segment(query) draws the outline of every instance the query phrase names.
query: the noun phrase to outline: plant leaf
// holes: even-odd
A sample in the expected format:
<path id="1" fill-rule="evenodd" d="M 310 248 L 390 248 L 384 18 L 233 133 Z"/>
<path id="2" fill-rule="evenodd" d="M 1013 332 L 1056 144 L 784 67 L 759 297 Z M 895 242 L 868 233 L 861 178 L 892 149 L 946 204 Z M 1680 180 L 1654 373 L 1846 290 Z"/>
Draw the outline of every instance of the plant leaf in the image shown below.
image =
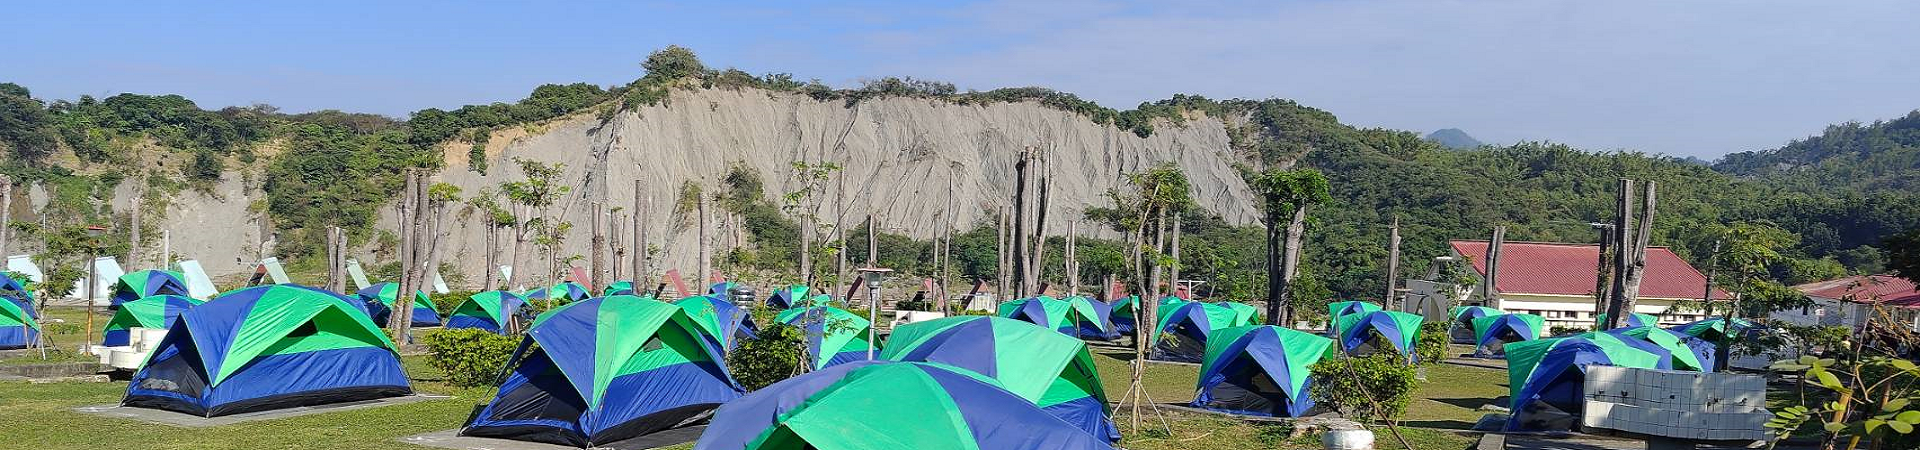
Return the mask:
<path id="1" fill-rule="evenodd" d="M 1914 428 L 1912 424 L 1898 421 L 1891 422 L 1886 422 L 1887 426 L 1896 432 L 1902 434 L 1907 434 L 1912 432 Z"/>
<path id="2" fill-rule="evenodd" d="M 1885 421 L 1878 419 L 1868 419 L 1863 424 L 1864 430 L 1868 433 L 1872 433 L 1878 428 L 1886 424 Z"/>
<path id="3" fill-rule="evenodd" d="M 1829 433 L 1837 433 L 1842 430 L 1846 427 L 1844 423 L 1836 422 L 1826 422 L 1824 426 L 1825 431 Z"/>
<path id="4" fill-rule="evenodd" d="M 1822 386 L 1837 391 L 1844 388 L 1837 377 L 1831 373 L 1826 371 L 1816 372 L 1816 376 Z"/>
<path id="5" fill-rule="evenodd" d="M 1905 398 L 1895 398 L 1888 401 L 1882 405 L 1882 410 L 1887 411 L 1899 411 L 1905 408 L 1908 404 L 1909 400 Z"/>
<path id="6" fill-rule="evenodd" d="M 1905 411 L 1899 413 L 1894 419 L 1894 420 L 1911 424 L 1920 424 L 1920 411 Z"/>

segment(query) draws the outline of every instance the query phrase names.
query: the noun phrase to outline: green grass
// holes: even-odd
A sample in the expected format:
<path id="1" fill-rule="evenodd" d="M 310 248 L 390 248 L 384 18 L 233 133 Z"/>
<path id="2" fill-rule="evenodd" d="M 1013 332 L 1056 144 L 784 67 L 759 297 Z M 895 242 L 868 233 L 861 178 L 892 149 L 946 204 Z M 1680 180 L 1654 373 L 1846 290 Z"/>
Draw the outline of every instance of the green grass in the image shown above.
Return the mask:
<path id="1" fill-rule="evenodd" d="M 397 442 L 398 437 L 459 427 L 474 407 L 490 398 L 490 389 L 458 389 L 443 384 L 440 372 L 424 364 L 424 358 L 411 356 L 402 359 L 417 391 L 450 396 L 454 398 L 197 429 L 181 428 L 76 413 L 71 408 L 87 405 L 117 403 L 125 389 L 125 383 L 70 382 L 39 384 L 0 381 L 0 408 L 8 418 L 0 421 L 0 435 L 23 448 L 272 449 L 328 448 L 333 449 L 425 448 Z M 1411 404 L 1401 430 L 1416 449 L 1462 449 L 1474 442 L 1470 434 L 1459 433 L 1480 416 L 1473 408 L 1505 395 L 1505 373 L 1491 370 L 1444 365 L 1430 366 L 1418 394 L 1421 398 Z M 1116 419 L 1126 436 L 1120 445 L 1135 450 L 1214 448 L 1265 448 L 1299 450 L 1320 448 L 1317 434 L 1289 440 L 1290 424 L 1256 423 L 1220 415 L 1163 410 L 1172 433 L 1158 431 L 1158 416 L 1143 414 L 1141 432 L 1129 434 L 1131 417 L 1116 410 Z M 1198 366 L 1150 364 L 1143 384 L 1153 400 L 1160 403 L 1183 403 L 1192 399 Z M 1131 369 L 1123 353 L 1096 355 L 1095 362 L 1109 397 L 1117 401 L 1127 392 Z M 1375 427 L 1379 449 L 1398 448 L 1384 428 Z M 70 321 L 85 318 L 78 309 L 56 309 L 49 314 Z M 50 337 L 68 348 L 84 339 L 78 332 Z M 0 361 L 0 364 L 40 362 L 36 356 L 29 361 Z M 669 448 L 691 449 L 691 444 Z"/>

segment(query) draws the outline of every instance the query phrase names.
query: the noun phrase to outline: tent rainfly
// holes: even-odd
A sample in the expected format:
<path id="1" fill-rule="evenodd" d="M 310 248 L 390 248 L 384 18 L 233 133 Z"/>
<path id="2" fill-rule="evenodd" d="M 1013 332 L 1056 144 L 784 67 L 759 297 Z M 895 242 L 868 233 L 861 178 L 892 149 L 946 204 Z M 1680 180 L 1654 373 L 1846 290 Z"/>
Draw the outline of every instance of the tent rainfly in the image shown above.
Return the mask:
<path id="1" fill-rule="evenodd" d="M 16 349 L 28 347 L 38 342 L 40 328 L 31 312 L 31 305 L 27 306 L 11 301 L 0 301 L 0 349 Z"/>
<path id="2" fill-rule="evenodd" d="M 1108 414 L 1107 400 L 1086 342 L 1022 321 L 998 317 L 969 316 L 945 318 L 903 325 L 895 329 L 881 360 L 941 363 L 968 370 L 996 381 L 1005 389 L 1033 403 L 1044 411 L 1094 436 L 1114 441 L 1121 437 Z"/>
<path id="3" fill-rule="evenodd" d="M 1377 312 L 1384 310 L 1380 305 L 1368 302 L 1360 301 L 1343 301 L 1339 302 L 1333 302 L 1328 305 L 1329 311 L 1328 317 L 1330 321 L 1336 321 L 1340 318 L 1350 314 Z"/>
<path id="4" fill-rule="evenodd" d="M 356 293 L 366 305 L 375 323 L 385 324 L 389 322 L 392 311 L 398 300 L 398 283 L 382 282 L 361 290 Z M 438 326 L 443 323 L 432 302 L 423 291 L 416 290 L 412 304 L 411 326 L 420 327 Z"/>
<path id="5" fill-rule="evenodd" d="M 680 427 L 704 418 L 713 408 L 739 397 L 744 391 L 728 374 L 719 344 L 676 305 L 629 296 L 609 296 L 570 303 L 538 316 L 508 363 L 509 369 L 495 397 L 464 426 L 461 435 L 492 437 L 583 447 L 593 447 Z"/>
<path id="6" fill-rule="evenodd" d="M 448 329 L 475 328 L 505 334 L 508 329 L 507 325 L 517 317 L 526 301 L 518 295 L 502 290 L 494 290 L 474 294 L 457 306 L 448 314 L 446 325 Z"/>
<path id="7" fill-rule="evenodd" d="M 1473 321 L 1473 329 L 1476 337 L 1475 344 L 1475 355 L 1483 357 L 1504 354 L 1503 347 L 1508 343 L 1538 339 L 1545 326 L 1545 317 L 1533 314 L 1504 314 L 1478 318 Z"/>
<path id="8" fill-rule="evenodd" d="M 867 359 L 869 349 L 880 347 L 868 341 L 868 328 L 872 325 L 868 319 L 838 308 L 823 306 L 812 307 L 788 309 L 779 313 L 775 318 L 779 322 L 800 327 L 805 331 L 815 370 L 838 364 Z"/>
<path id="9" fill-rule="evenodd" d="M 159 270 L 140 270 L 120 276 L 110 290 L 111 304 L 116 307 L 124 303 L 155 295 L 174 295 L 185 296 L 189 295 L 182 273 Z"/>
<path id="10" fill-rule="evenodd" d="M 1001 304 L 996 315 L 1000 317 L 1021 320 L 1071 336 L 1099 339 L 1111 339 L 1108 335 L 1107 317 L 1090 302 L 1083 297 L 1073 297 L 1067 300 L 1063 300 L 1048 296 L 1037 296 Z M 1092 333 L 1082 335 L 1082 328 L 1090 328 Z"/>
<path id="11" fill-rule="evenodd" d="M 169 328 L 181 313 L 204 302 L 193 298 L 179 295 L 156 295 L 124 303 L 119 308 L 103 327 L 103 340 L 101 345 L 109 347 L 129 345 L 129 337 L 130 329 L 135 327 L 148 328 Z"/>
<path id="12" fill-rule="evenodd" d="M 1658 326 L 1658 317 L 1650 314 L 1636 312 L 1631 314 L 1626 319 L 1624 327 Z M 1599 313 L 1595 315 L 1595 330 L 1602 328 L 1608 323 L 1609 316 L 1605 313 Z"/>
<path id="13" fill-rule="evenodd" d="M 320 290 L 283 285 L 268 285 L 239 289 L 182 312 L 142 368 L 131 379 L 122 405 L 170 410 L 206 417 L 248 412 L 407 395 L 412 393 L 395 348 L 384 332 L 348 301 Z"/>
<path id="14" fill-rule="evenodd" d="M 1495 308 L 1480 306 L 1457 306 L 1450 309 L 1449 314 L 1450 319 L 1449 335 L 1453 343 L 1462 344 L 1473 344 L 1477 339 L 1473 326 L 1473 320 L 1483 317 L 1500 315 L 1505 313 Z"/>
<path id="15" fill-rule="evenodd" d="M 812 372 L 774 384 L 720 407 L 695 446 L 695 450 L 910 450 L 1112 450 L 1106 439 L 1089 435 L 1080 429 L 1049 414 L 990 379 L 963 369 L 935 363 L 860 361 Z"/>
<path id="16" fill-rule="evenodd" d="M 1151 334 L 1152 359 L 1196 363 L 1203 360 L 1211 332 L 1234 322 L 1237 313 L 1231 309 L 1215 304 L 1200 302 L 1176 301 L 1159 306 L 1159 319 L 1155 332 Z"/>
<path id="17" fill-rule="evenodd" d="M 1120 299 L 1110 304 L 1111 308 L 1109 319 L 1114 325 L 1114 331 L 1122 335 L 1134 335 L 1137 326 L 1136 313 L 1139 307 L 1138 303 L 1139 297 L 1135 295 Z M 1171 304 L 1185 302 L 1176 297 L 1168 296 L 1161 299 L 1158 307 L 1161 311 L 1169 308 Z"/>
<path id="18" fill-rule="evenodd" d="M 590 290 L 580 284 L 572 282 L 562 282 L 550 287 L 529 290 L 523 297 L 528 301 L 538 300 L 567 302 L 581 301 L 592 297 Z"/>
<path id="19" fill-rule="evenodd" d="M 726 299 L 723 294 L 718 295 L 711 294 L 683 298 L 673 303 L 679 306 L 706 332 L 720 341 L 724 350 L 729 351 L 736 347 L 741 339 L 751 339 L 757 336 L 757 328 L 751 317 L 750 312 L 739 307 Z"/>
<path id="20" fill-rule="evenodd" d="M 1366 355 L 1384 351 L 1390 351 L 1412 358 L 1424 318 L 1416 314 L 1394 311 L 1375 311 L 1369 313 L 1345 315 L 1339 318 L 1331 329 L 1339 338 L 1342 350 L 1351 355 Z"/>
<path id="21" fill-rule="evenodd" d="M 1575 336 L 1518 342 L 1506 346 L 1512 414 L 1505 426 L 1505 431 L 1534 431 L 1565 430 L 1576 424 L 1582 412 L 1584 373 L 1591 364 L 1639 368 L 1671 368 L 1662 365 L 1658 356 L 1639 349 L 1608 333 L 1587 333 Z"/>
<path id="22" fill-rule="evenodd" d="M 1329 353 L 1334 340 L 1312 334 L 1270 325 L 1232 327 L 1215 331 L 1208 343 L 1206 357 L 1202 363 L 1192 406 L 1236 414 L 1272 417 L 1297 417 L 1305 414 L 1314 404 L 1309 395 L 1311 366 Z"/>

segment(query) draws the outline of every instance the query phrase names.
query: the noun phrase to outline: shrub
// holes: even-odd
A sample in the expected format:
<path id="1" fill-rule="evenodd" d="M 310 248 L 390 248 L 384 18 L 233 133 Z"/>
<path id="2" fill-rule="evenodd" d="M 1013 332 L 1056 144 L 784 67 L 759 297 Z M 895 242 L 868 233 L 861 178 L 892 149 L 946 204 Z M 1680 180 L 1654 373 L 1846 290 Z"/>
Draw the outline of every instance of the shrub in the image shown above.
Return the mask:
<path id="1" fill-rule="evenodd" d="M 518 339 L 478 329 L 453 329 L 438 331 L 425 335 L 421 341 L 429 349 L 428 364 L 444 372 L 450 385 L 463 387 L 474 387 L 489 386 L 496 382 L 497 378 L 518 344 Z"/>
<path id="2" fill-rule="evenodd" d="M 801 373 L 805 356 L 805 332 L 798 327 L 779 323 L 774 323 L 759 330 L 756 338 L 742 341 L 727 357 L 728 368 L 736 380 L 749 390 L 756 390 Z"/>
<path id="3" fill-rule="evenodd" d="M 1311 397 L 1318 403 L 1339 412 L 1342 416 L 1361 422 L 1371 422 L 1377 419 L 1395 420 L 1403 414 L 1411 399 L 1416 383 L 1416 368 L 1406 363 L 1396 354 L 1376 354 L 1365 357 L 1337 357 L 1320 361 L 1312 367 L 1313 381 L 1310 392 Z M 1377 413 L 1373 406 L 1376 401 L 1380 409 Z"/>
<path id="4" fill-rule="evenodd" d="M 1550 326 L 1548 330 L 1548 336 L 1563 336 L 1582 333 L 1588 331 L 1588 329 L 1580 327 L 1554 326 Z"/>
<path id="5" fill-rule="evenodd" d="M 1421 364 L 1433 364 L 1441 362 L 1448 356 L 1451 339 L 1449 334 L 1450 322 L 1425 322 L 1421 327 L 1415 347 L 1416 361 Z"/>

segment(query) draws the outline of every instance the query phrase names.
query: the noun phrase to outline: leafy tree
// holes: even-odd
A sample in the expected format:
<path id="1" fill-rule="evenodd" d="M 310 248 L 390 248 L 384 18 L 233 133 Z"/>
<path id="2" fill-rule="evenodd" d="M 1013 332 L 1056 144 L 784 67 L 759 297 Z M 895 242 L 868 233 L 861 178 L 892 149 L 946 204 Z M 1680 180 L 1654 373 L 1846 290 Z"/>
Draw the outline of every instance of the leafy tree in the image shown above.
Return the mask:
<path id="1" fill-rule="evenodd" d="M 663 49 L 651 53 L 642 65 L 648 76 L 667 80 L 691 77 L 704 74 L 707 70 L 692 50 L 676 45 L 671 45 Z"/>
<path id="2" fill-rule="evenodd" d="M 520 278 L 531 266 L 526 263 L 526 244 L 530 241 L 539 239 L 546 248 L 556 248 L 561 235 L 570 225 L 553 221 L 549 216 L 550 209 L 563 196 L 572 189 L 561 182 L 564 166 L 560 163 L 547 164 L 536 160 L 513 158 L 523 175 L 523 180 L 502 183 L 500 191 L 514 208 L 513 214 L 516 218 L 513 266 L 516 270 L 509 283 L 524 283 L 527 278 Z"/>
<path id="3" fill-rule="evenodd" d="M 1268 314 L 1270 324 L 1291 324 L 1294 319 L 1294 296 L 1289 282 L 1298 268 L 1307 213 L 1309 206 L 1330 201 L 1328 180 L 1321 172 L 1311 169 L 1269 170 L 1252 178 L 1250 185 L 1262 198 L 1267 242 Z M 1282 220 L 1287 220 L 1284 238 L 1281 233 Z"/>
<path id="4" fill-rule="evenodd" d="M 0 83 L 0 142 L 8 147 L 15 158 L 28 162 L 37 162 L 56 151 L 57 145 L 54 134 L 49 126 L 50 118 L 42 104 L 37 100 L 31 98 L 27 89 L 13 83 Z"/>
<path id="5" fill-rule="evenodd" d="M 1888 237 L 1884 242 L 1887 266 L 1901 276 L 1920 283 L 1920 226 L 1902 233 Z"/>

